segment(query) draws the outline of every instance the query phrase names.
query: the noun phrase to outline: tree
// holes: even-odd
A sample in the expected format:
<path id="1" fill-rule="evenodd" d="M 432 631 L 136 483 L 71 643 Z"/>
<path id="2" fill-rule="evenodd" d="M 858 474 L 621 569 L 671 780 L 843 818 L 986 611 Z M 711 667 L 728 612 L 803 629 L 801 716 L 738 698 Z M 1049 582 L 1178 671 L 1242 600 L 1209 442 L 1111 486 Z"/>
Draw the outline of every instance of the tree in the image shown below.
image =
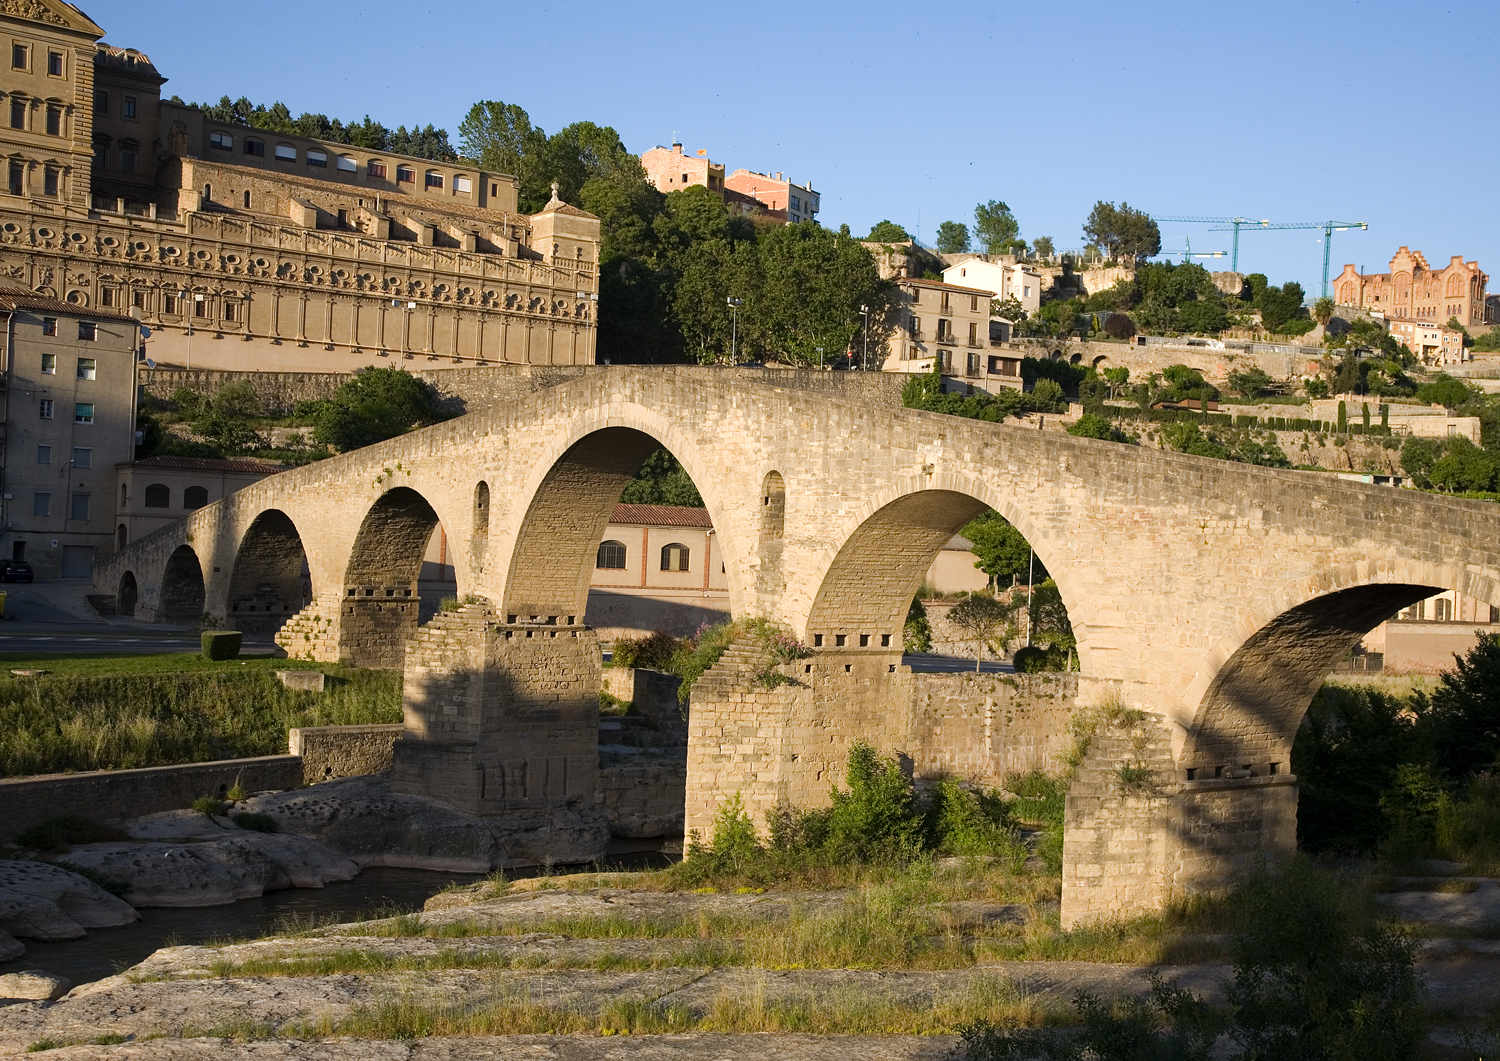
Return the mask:
<path id="1" fill-rule="evenodd" d="M 1019 224 L 1006 204 L 1002 201 L 992 200 L 986 203 L 976 204 L 974 234 L 989 254 L 1006 253 L 1019 235 Z"/>
<path id="2" fill-rule="evenodd" d="M 953 221 L 944 221 L 939 225 L 936 241 L 936 249 L 942 253 L 954 254 L 970 250 L 971 242 L 968 227 L 962 223 Z"/>
<path id="3" fill-rule="evenodd" d="M 1033 242 L 1033 248 L 1037 257 L 1043 260 L 1050 260 L 1054 253 L 1054 244 L 1052 238 L 1048 236 L 1038 236 Z"/>
<path id="4" fill-rule="evenodd" d="M 1430 731 L 1436 767 L 1451 778 L 1457 779 L 1500 762 L 1500 638 L 1493 634 L 1481 634 L 1475 646 L 1462 657 L 1455 656 L 1455 668 L 1442 674 L 1439 686 L 1432 694 L 1430 712 L 1421 722 Z"/>
<path id="5" fill-rule="evenodd" d="M 353 378 L 341 385 L 330 400 L 306 404 L 300 411 L 315 418 L 314 440 L 346 451 L 391 438 L 417 427 L 426 426 L 442 419 L 434 400 L 435 394 L 430 385 L 400 368 L 362 368 Z"/>
<path id="6" fill-rule="evenodd" d="M 1444 373 L 1439 373 L 1417 389 L 1416 396 L 1421 402 L 1429 404 L 1439 404 L 1453 410 L 1479 396 L 1481 392 L 1474 386 Z"/>
<path id="7" fill-rule="evenodd" d="M 208 118 L 233 124 L 246 125 L 269 132 L 299 135 L 381 151 L 389 151 L 441 161 L 456 162 L 459 156 L 449 142 L 447 131 L 432 126 L 390 129 L 366 115 L 362 121 L 345 123 L 322 114 L 305 113 L 294 118 L 285 104 L 278 101 L 269 107 L 251 103 L 245 96 L 233 101 L 225 95 L 217 104 L 185 104 L 201 109 Z M 172 102 L 183 103 L 176 96 Z"/>
<path id="8" fill-rule="evenodd" d="M 1268 277 L 1264 274 L 1256 273 L 1246 275 L 1245 285 L 1250 291 L 1250 301 L 1253 307 L 1259 308 L 1261 303 L 1261 297 L 1268 286 Z"/>
<path id="9" fill-rule="evenodd" d="M 1104 326 L 1105 333 L 1112 338 L 1119 339 L 1128 339 L 1137 333 L 1134 321 L 1127 314 L 1119 313 L 1112 313 L 1105 319 Z"/>
<path id="10" fill-rule="evenodd" d="M 980 670 L 984 649 L 993 646 L 994 637 L 1004 630 L 1009 620 L 1009 612 L 998 600 L 985 594 L 972 594 L 959 602 L 949 613 L 948 619 L 955 626 L 970 636 L 976 643 L 976 673 Z"/>
<path id="11" fill-rule="evenodd" d="M 650 504 L 671 506 L 702 507 L 703 501 L 694 483 L 671 452 L 662 447 L 648 457 L 631 481 L 627 483 L 619 501 L 626 504 Z"/>
<path id="12" fill-rule="evenodd" d="M 1314 304 L 1312 314 L 1317 323 L 1326 327 L 1334 315 L 1335 307 L 1334 299 L 1327 296 L 1321 296 Z"/>
<path id="13" fill-rule="evenodd" d="M 1269 286 L 1261 293 L 1260 304 L 1262 325 L 1270 332 L 1279 332 L 1295 317 L 1301 312 L 1305 295 L 1301 285 L 1295 282 L 1288 282 L 1279 288 Z"/>
<path id="14" fill-rule="evenodd" d="M 1015 323 L 1026 321 L 1027 316 L 1019 300 L 1012 297 L 1004 300 L 990 299 L 990 315 L 994 317 Z"/>
<path id="15" fill-rule="evenodd" d="M 473 104 L 458 128 L 460 141 L 465 157 L 472 158 L 485 169 L 511 174 L 518 178 L 520 209 L 528 213 L 538 211 L 549 198 L 551 176 L 547 171 L 547 138 L 544 130 L 532 126 L 527 112 L 519 106 L 494 100 L 482 100 Z"/>
<path id="16" fill-rule="evenodd" d="M 876 223 L 865 238 L 865 242 L 896 243 L 911 242 L 912 236 L 900 225 L 887 219 Z"/>
<path id="17" fill-rule="evenodd" d="M 1157 224 L 1148 214 L 1132 209 L 1123 201 L 1117 209 L 1112 202 L 1097 201 L 1084 225 L 1083 232 L 1086 241 L 1104 249 L 1109 257 L 1127 257 L 1140 262 L 1159 253 L 1161 248 L 1160 232 Z"/>
<path id="18" fill-rule="evenodd" d="M 1268 374 L 1256 365 L 1242 371 L 1231 371 L 1228 376 L 1228 382 L 1229 388 L 1239 395 L 1249 398 L 1257 397 L 1264 391 L 1268 389 L 1272 381 Z"/>
<path id="19" fill-rule="evenodd" d="M 1119 366 L 1105 369 L 1103 375 L 1110 388 L 1111 398 L 1119 395 L 1128 383 L 1130 376 L 1129 366 Z"/>
<path id="20" fill-rule="evenodd" d="M 962 527 L 960 534 L 971 541 L 976 560 L 975 566 L 989 576 L 997 587 L 1029 571 L 1032 560 L 1032 551 L 1028 542 L 1015 527 L 993 510 L 987 510 Z M 1038 562 L 1036 566 L 1045 578 L 1045 568 Z"/>

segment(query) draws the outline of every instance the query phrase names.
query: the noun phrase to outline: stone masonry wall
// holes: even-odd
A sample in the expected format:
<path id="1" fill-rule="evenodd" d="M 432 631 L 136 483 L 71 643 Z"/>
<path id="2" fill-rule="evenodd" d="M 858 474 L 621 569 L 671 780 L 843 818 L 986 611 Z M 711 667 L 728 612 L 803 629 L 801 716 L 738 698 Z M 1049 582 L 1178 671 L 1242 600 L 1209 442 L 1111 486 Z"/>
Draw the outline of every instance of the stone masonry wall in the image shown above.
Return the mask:
<path id="1" fill-rule="evenodd" d="M 303 780 L 303 763 L 296 754 L 114 771 L 98 771 L 56 776 L 0 779 L 0 841 L 11 840 L 32 826 L 65 815 L 94 820 L 125 818 L 189 807 L 194 799 L 208 795 L 222 795 L 237 784 L 248 791 L 283 790 L 299 787 Z"/>
<path id="2" fill-rule="evenodd" d="M 289 753 L 302 759 L 303 769 L 302 780 L 306 785 L 339 778 L 379 773 L 391 769 L 393 745 L 405 729 L 401 723 L 291 728 L 288 733 Z"/>

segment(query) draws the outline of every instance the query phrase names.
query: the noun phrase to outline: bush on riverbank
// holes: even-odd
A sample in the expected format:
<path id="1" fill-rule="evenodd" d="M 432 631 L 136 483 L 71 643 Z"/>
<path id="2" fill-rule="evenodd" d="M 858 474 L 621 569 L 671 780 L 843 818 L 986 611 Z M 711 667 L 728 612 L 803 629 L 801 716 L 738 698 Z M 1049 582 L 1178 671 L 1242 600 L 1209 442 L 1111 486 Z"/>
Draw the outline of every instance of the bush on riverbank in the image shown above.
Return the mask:
<path id="1" fill-rule="evenodd" d="M 326 668 L 332 679 L 323 693 L 283 688 L 273 673 L 286 660 L 215 664 L 215 669 L 197 667 L 176 673 L 131 673 L 91 676 L 66 675 L 0 680 L 0 777 L 57 772 L 135 768 L 285 753 L 289 727 L 401 722 L 401 674 L 336 667 Z"/>

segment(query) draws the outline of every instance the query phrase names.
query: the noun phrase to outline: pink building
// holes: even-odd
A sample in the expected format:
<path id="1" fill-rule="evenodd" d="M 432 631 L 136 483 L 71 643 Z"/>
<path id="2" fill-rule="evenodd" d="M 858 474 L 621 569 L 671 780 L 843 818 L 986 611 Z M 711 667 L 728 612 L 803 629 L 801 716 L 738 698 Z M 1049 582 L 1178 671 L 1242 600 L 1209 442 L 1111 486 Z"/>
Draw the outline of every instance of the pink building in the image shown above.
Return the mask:
<path id="1" fill-rule="evenodd" d="M 820 207 L 820 195 L 808 185 L 800 186 L 783 177 L 782 173 L 766 174 L 739 168 L 725 180 L 725 188 L 748 196 L 762 204 L 768 212 L 784 216 L 788 224 L 815 220 Z"/>
<path id="2" fill-rule="evenodd" d="M 659 190 L 665 193 L 682 190 L 692 186 L 704 186 L 722 198 L 725 186 L 724 165 L 712 163 L 706 156 L 706 151 L 695 155 L 686 155 L 680 142 L 674 141 L 670 148 L 658 145 L 640 156 L 649 180 Z"/>

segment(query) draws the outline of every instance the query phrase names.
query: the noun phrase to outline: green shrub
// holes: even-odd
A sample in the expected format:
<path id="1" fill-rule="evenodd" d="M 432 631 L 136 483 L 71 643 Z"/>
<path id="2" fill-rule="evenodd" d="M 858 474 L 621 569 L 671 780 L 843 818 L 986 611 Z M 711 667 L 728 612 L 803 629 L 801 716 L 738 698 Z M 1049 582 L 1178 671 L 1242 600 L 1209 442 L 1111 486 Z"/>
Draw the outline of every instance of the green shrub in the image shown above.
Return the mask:
<path id="1" fill-rule="evenodd" d="M 914 598 L 908 612 L 903 631 L 903 651 L 907 653 L 929 653 L 932 647 L 931 626 L 920 596 Z"/>
<path id="2" fill-rule="evenodd" d="M 60 851 L 77 844 L 123 841 L 129 838 L 125 832 L 111 825 L 74 816 L 63 816 L 34 825 L 21 833 L 16 842 L 23 848 L 34 849 L 44 854 Z"/>
<path id="3" fill-rule="evenodd" d="M 238 631 L 204 631 L 201 635 L 201 648 L 203 656 L 208 659 L 221 661 L 234 659 L 238 657 L 241 648 L 242 634 Z"/>
<path id="4" fill-rule="evenodd" d="M 643 638 L 621 638 L 615 642 L 610 663 L 612 667 L 646 669 L 660 671 L 669 671 L 675 654 L 684 642 L 669 633 L 658 631 Z"/>
<path id="5" fill-rule="evenodd" d="M 1056 874 L 1061 872 L 1064 825 L 1065 802 L 1069 779 L 1065 777 L 1049 775 L 1040 771 L 1033 771 L 1027 774 L 1007 779 L 1006 788 L 1017 797 L 1009 806 L 1010 817 L 1038 830 L 1033 850 L 1050 872 Z"/>
<path id="6" fill-rule="evenodd" d="M 1487 772 L 1474 777 L 1467 785 L 1461 799 L 1446 801 L 1438 808 L 1436 824 L 1437 848 L 1445 857 L 1470 864 L 1470 872 L 1480 871 L 1491 872 L 1500 864 L 1500 777 Z"/>
<path id="7" fill-rule="evenodd" d="M 916 808 L 916 798 L 912 782 L 894 759 L 879 756 L 870 745 L 856 743 L 849 752 L 846 775 L 847 793 L 833 789 L 826 848 L 830 857 L 836 861 L 904 860 L 917 855 L 924 847 L 924 823 Z"/>
<path id="8" fill-rule="evenodd" d="M 716 812 L 711 842 L 706 846 L 702 845 L 695 836 L 690 839 L 688 853 L 689 858 L 702 860 L 703 868 L 711 872 L 742 872 L 763 853 L 755 827 L 744 807 L 740 793 L 736 792 L 733 797 L 723 802 Z"/>
<path id="9" fill-rule="evenodd" d="M 231 820 L 242 829 L 264 833 L 274 833 L 278 831 L 278 822 L 273 816 L 261 813 L 245 812 L 239 812 L 231 815 Z"/>
<path id="10" fill-rule="evenodd" d="M 1066 671 L 1069 667 L 1070 661 L 1069 652 L 1061 646 L 1049 645 L 1042 647 L 1033 645 L 1021 648 L 1014 654 L 1013 665 L 1018 673 L 1037 673 Z"/>
<path id="11" fill-rule="evenodd" d="M 197 797 L 192 803 L 190 809 L 211 817 L 222 816 L 225 808 L 223 801 L 215 797 L 207 796 Z"/>
<path id="12" fill-rule="evenodd" d="M 967 789 L 954 778 L 942 778 L 934 787 L 928 812 L 930 847 L 943 854 L 962 856 L 999 856 L 1012 862 L 1017 870 L 1024 861 L 1025 851 L 1014 828 L 1007 823 L 1007 807 L 999 794 Z"/>

